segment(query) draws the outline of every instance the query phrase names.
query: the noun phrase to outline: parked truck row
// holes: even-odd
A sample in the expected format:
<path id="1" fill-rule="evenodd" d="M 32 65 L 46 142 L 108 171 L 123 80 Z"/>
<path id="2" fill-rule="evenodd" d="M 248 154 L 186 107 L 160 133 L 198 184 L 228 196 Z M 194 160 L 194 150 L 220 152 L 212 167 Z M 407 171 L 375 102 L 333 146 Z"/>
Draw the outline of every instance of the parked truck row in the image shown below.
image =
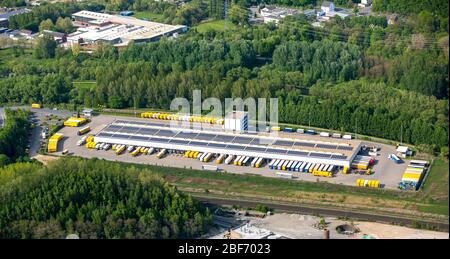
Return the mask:
<path id="1" fill-rule="evenodd" d="M 353 138 L 351 134 L 345 134 L 343 135 L 339 133 L 319 132 L 314 131 L 316 130 L 310 130 L 312 129 L 307 130 L 300 128 L 296 129 L 288 127 L 283 128 L 279 126 L 274 126 L 270 128 L 265 129 L 267 130 L 265 131 L 279 131 L 291 133 L 295 132 L 303 134 L 314 135 L 319 134 L 319 136 L 324 137 L 341 138 L 349 140 Z"/>
<path id="2" fill-rule="evenodd" d="M 277 159 L 270 160 L 269 167 L 270 169 L 275 170 L 291 171 L 298 172 L 311 173 L 316 176 L 332 177 L 335 170 L 337 166 L 326 164 L 315 163 L 300 161 L 293 161 Z"/>

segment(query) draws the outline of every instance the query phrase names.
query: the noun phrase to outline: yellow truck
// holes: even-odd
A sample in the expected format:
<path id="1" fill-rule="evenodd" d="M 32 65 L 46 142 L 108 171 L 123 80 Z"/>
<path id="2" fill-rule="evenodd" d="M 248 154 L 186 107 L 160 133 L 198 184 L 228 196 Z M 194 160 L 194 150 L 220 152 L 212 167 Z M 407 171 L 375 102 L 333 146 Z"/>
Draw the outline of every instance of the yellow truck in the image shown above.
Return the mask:
<path id="1" fill-rule="evenodd" d="M 63 134 L 59 133 L 55 133 L 52 137 L 50 137 L 48 144 L 48 151 L 49 153 L 56 152 L 57 150 L 58 141 L 63 137 Z"/>
<path id="2" fill-rule="evenodd" d="M 90 131 L 91 130 L 90 126 L 86 126 L 86 127 L 81 128 L 83 129 L 78 130 L 77 134 L 80 135 L 82 135 Z"/>
<path id="3" fill-rule="evenodd" d="M 64 126 L 71 127 L 78 127 L 86 123 L 88 119 L 82 118 L 71 117 L 64 122 Z"/>
<path id="4" fill-rule="evenodd" d="M 133 156 L 137 156 L 140 152 L 140 149 L 138 148 L 135 149 L 135 150 L 131 152 L 132 157 Z"/>
<path id="5" fill-rule="evenodd" d="M 311 173 L 315 176 L 328 177 L 332 177 L 332 173 L 331 172 L 323 171 L 316 171 L 318 170 L 314 171 Z"/>
<path id="6" fill-rule="evenodd" d="M 348 174 L 349 172 L 349 168 L 346 166 L 344 166 L 342 172 L 344 174 Z"/>
<path id="7" fill-rule="evenodd" d="M 377 180 L 371 180 L 357 179 L 356 182 L 356 186 L 361 187 L 378 188 L 379 188 L 379 181 Z"/>
<path id="8" fill-rule="evenodd" d="M 117 154 L 115 155 L 120 155 L 121 153 L 125 151 L 126 147 L 125 145 L 122 145 L 118 147 L 115 152 Z"/>

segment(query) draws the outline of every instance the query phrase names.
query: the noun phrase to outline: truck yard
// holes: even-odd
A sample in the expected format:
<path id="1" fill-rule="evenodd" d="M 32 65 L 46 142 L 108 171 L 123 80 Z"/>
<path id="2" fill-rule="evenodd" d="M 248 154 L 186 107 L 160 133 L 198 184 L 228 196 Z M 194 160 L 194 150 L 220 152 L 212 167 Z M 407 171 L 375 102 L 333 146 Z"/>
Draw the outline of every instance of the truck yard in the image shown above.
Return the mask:
<path id="1" fill-rule="evenodd" d="M 218 125 L 202 124 L 203 131 L 196 131 L 183 129 L 183 131 L 167 131 L 170 121 L 165 120 L 134 118 L 105 115 L 99 115 L 92 118 L 91 122 L 82 126 L 89 126 L 91 130 L 86 135 L 94 136 L 93 141 L 103 144 L 103 149 L 88 148 L 84 145 L 77 145 L 82 137 L 78 135 L 79 127 L 64 127 L 57 133 L 62 133 L 64 137 L 59 141 L 56 155 L 61 155 L 64 149 L 71 155 L 89 158 L 95 157 L 108 160 L 115 161 L 204 170 L 214 170 L 210 173 L 225 173 L 252 174 L 270 177 L 280 177 L 308 181 L 324 181 L 337 184 L 356 186 L 357 180 L 364 182 L 377 182 L 377 186 L 368 186 L 360 188 L 379 188 L 396 189 L 407 167 L 407 163 L 398 164 L 389 159 L 389 154 L 395 153 L 395 147 L 383 144 L 357 140 L 346 140 L 292 132 L 278 132 L 278 137 L 272 140 L 270 146 L 262 149 L 255 140 L 270 137 L 269 133 L 233 134 L 234 143 L 224 139 L 226 135 Z M 366 167 L 368 162 L 362 160 L 368 159 L 366 146 L 370 147 L 374 146 L 378 147 L 377 156 L 372 160 L 370 168 Z M 295 150 L 291 148 L 284 151 L 283 147 L 290 138 L 295 144 L 287 143 L 292 147 L 297 143 L 316 143 L 303 149 Z M 305 172 L 307 165 L 303 165 L 303 172 L 299 171 L 301 165 L 311 161 L 316 164 L 316 170 Z M 153 151 L 150 155 L 137 151 L 138 146 L 145 147 L 140 141 L 148 141 L 146 152 Z M 127 135 L 126 139 L 110 137 L 127 134 L 136 137 L 135 142 L 129 140 Z M 246 137 L 251 138 L 257 145 L 245 145 Z M 151 136 L 128 133 L 146 130 Z M 348 174 L 344 174 L 346 165 L 355 168 Z M 213 141 L 212 136 L 216 139 L 223 139 L 224 145 Z M 285 160 L 282 167 L 274 166 L 278 159 L 278 164 Z M 202 161 L 192 158 L 195 152 Z M 192 134 L 203 139 L 194 140 Z M 118 152 L 117 147 L 123 145 L 123 149 Z M 340 146 L 352 147 L 340 150 Z M 184 134 L 184 140 L 180 138 L 180 134 Z M 359 169 L 359 164 L 363 164 L 363 169 Z M 165 146 L 171 142 L 175 145 Z M 239 147 L 246 150 L 239 151 Z M 297 163 L 297 169 L 293 167 Z M 305 155 L 304 149 L 308 150 Z M 116 147 L 115 151 L 110 149 Z M 129 148 L 134 145 L 134 149 Z"/>

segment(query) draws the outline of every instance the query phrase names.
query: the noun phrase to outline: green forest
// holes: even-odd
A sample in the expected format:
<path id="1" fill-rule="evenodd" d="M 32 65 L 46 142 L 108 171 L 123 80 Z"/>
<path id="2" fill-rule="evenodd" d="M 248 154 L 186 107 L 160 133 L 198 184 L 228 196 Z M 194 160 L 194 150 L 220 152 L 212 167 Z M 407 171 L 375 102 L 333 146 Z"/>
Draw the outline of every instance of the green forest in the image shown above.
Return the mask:
<path id="1" fill-rule="evenodd" d="M 14 239 L 43 238 L 65 238 L 70 234 L 75 234 L 84 239 L 95 239 L 102 238 L 115 239 L 144 238 L 148 239 L 163 238 L 194 238 L 205 233 L 212 222 L 212 216 L 209 210 L 188 196 L 169 185 L 149 169 L 139 169 L 132 167 L 126 167 L 104 161 L 93 159 L 88 160 L 67 158 L 53 162 L 46 167 L 33 163 L 17 163 L 0 168 L 0 238 Z"/>
<path id="2" fill-rule="evenodd" d="M 25 150 L 26 145 L 28 141 L 28 134 L 30 130 L 30 125 L 28 121 L 29 112 L 24 110 L 14 110 L 5 109 L 5 120 L 3 126 L 4 127 L 0 127 L 0 167 L 12 162 L 19 161 L 27 160 Z"/>
<path id="3" fill-rule="evenodd" d="M 440 0 L 429 6 L 425 0 L 415 0 L 423 9 L 407 8 L 409 1 L 374 1 L 374 8 L 379 12 L 398 12 L 399 18 L 390 25 L 385 15 L 351 17 L 344 19 L 335 17 L 322 27 L 311 26 L 311 18 L 302 15 L 288 16 L 277 25 L 269 24 L 250 25 L 235 21 L 239 26 L 222 31 L 210 30 L 200 34 L 194 27 L 176 39 L 163 39 L 158 42 L 131 45 L 118 49 L 108 45 L 99 45 L 91 55 L 77 48 L 61 49 L 44 36 L 30 50 L 18 47 L 0 50 L 0 103 L 28 103 L 35 102 L 47 104 L 69 103 L 96 107 L 169 109 L 171 100 L 176 97 L 192 98 L 192 90 L 201 89 L 203 98 L 216 97 L 223 99 L 229 97 L 275 97 L 279 98 L 280 122 L 307 125 L 373 136 L 417 145 L 421 151 L 448 154 L 448 67 L 448 13 L 448 3 Z M 217 15 L 223 7 L 216 1 L 193 0 L 178 8 L 172 4 L 140 0 L 124 1 L 100 1 L 91 3 L 44 5 L 33 9 L 33 13 L 14 16 L 11 27 L 38 29 L 41 22 L 50 19 L 55 24 L 59 17 L 67 17 L 74 11 L 83 9 L 152 11 L 162 13 L 168 23 L 180 23 L 192 26 L 204 20 L 223 19 Z M 267 3 L 309 8 L 316 1 L 288 1 L 274 0 Z M 96 88 L 76 88 L 73 81 L 96 81 Z M 230 4 L 244 8 L 261 1 L 230 1 Z"/>

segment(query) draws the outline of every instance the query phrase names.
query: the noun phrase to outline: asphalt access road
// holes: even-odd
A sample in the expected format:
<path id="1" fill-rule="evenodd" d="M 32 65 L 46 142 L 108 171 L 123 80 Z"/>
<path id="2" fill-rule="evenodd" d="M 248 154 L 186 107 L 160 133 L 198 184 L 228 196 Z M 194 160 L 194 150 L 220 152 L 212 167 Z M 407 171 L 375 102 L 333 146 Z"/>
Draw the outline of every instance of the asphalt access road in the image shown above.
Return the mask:
<path id="1" fill-rule="evenodd" d="M 191 193 L 192 196 L 206 205 L 233 205 L 240 206 L 244 208 L 253 208 L 259 204 L 265 205 L 270 208 L 280 212 L 286 212 L 300 214 L 316 215 L 346 218 L 350 218 L 356 220 L 362 220 L 378 222 L 391 224 L 393 223 L 401 225 L 410 226 L 415 222 L 418 223 L 436 227 L 439 230 L 447 232 L 449 231 L 449 223 L 427 221 L 418 219 L 414 219 L 395 216 L 372 214 L 361 212 L 345 211 L 334 209 L 329 209 L 310 207 L 297 204 L 278 203 L 274 203 L 262 201 L 255 201 L 226 199 L 224 198 L 208 197 L 202 196 L 195 193 Z"/>

